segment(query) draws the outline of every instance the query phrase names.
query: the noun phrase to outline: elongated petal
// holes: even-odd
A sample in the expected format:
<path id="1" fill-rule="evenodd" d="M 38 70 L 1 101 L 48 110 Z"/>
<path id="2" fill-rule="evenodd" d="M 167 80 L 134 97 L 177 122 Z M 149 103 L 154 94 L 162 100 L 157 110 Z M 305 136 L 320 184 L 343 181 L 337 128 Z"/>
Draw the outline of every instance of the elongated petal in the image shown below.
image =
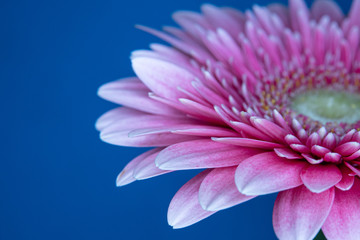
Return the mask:
<path id="1" fill-rule="evenodd" d="M 330 213 L 322 228 L 324 234 L 328 240 L 346 239 L 347 240 L 356 240 L 360 239 L 360 180 L 356 179 L 354 184 L 352 188 L 348 191 L 344 191 L 337 189 L 335 191 L 335 199 Z"/>
<path id="2" fill-rule="evenodd" d="M 216 211 L 231 207 L 251 199 L 256 196 L 248 196 L 240 193 L 237 188 L 235 184 L 235 176 L 236 167 L 229 167 L 227 168 L 220 168 L 212 170 L 205 178 L 202 183 L 200 187 L 199 194 L 199 200 L 201 205 L 205 210 L 212 211 Z"/>
<path id="3" fill-rule="evenodd" d="M 326 15 L 330 17 L 333 21 L 335 21 L 339 23 L 343 20 L 343 14 L 340 8 L 334 1 L 330 0 L 316 0 L 312 6 L 311 11 L 312 17 L 316 19 L 318 21 L 320 20 L 322 16 Z"/>
<path id="4" fill-rule="evenodd" d="M 156 167 L 155 160 L 155 159 L 158 154 L 164 148 L 157 148 L 153 150 L 153 153 L 145 158 L 137 164 L 136 165 L 133 170 L 133 177 L 138 180 L 148 179 L 149 178 L 161 175 L 167 173 L 172 172 L 170 171 L 162 170 Z"/>
<path id="5" fill-rule="evenodd" d="M 97 120 L 96 124 L 96 128 L 102 132 L 105 128 L 110 128 L 119 130 L 124 129 L 132 129 L 143 128 L 158 127 L 166 125 L 192 124 L 192 123 L 196 124 L 199 122 L 183 117 L 173 117 L 157 115 L 149 114 L 144 112 L 129 108 L 125 107 L 120 107 L 111 110 L 104 114 Z"/>
<path id="6" fill-rule="evenodd" d="M 265 134 L 280 142 L 284 142 L 285 141 L 284 137 L 288 134 L 286 131 L 276 124 L 268 120 L 260 118 L 253 117 L 252 116 L 251 121 L 256 128 L 261 131 Z"/>
<path id="7" fill-rule="evenodd" d="M 164 133 L 169 132 L 184 135 L 195 136 L 199 136 L 210 137 L 218 135 L 225 136 L 237 136 L 237 133 L 224 128 L 207 125 L 202 125 L 199 123 L 197 124 L 194 120 L 194 123 L 188 124 L 183 123 L 177 124 L 173 124 L 169 123 L 159 127 L 143 128 L 131 131 L 129 134 L 130 137 L 133 137 L 158 133 Z"/>
<path id="8" fill-rule="evenodd" d="M 133 176 L 134 174 L 134 170 L 137 166 L 137 165 L 143 161 L 147 161 L 148 158 L 153 158 L 154 154 L 156 155 L 161 149 L 157 149 L 155 148 L 144 153 L 135 158 L 127 164 L 117 177 L 116 181 L 116 185 L 119 186 L 123 186 L 135 181 L 137 179 Z"/>
<path id="9" fill-rule="evenodd" d="M 100 117 L 97 122 L 97 128 L 101 131 L 100 136 L 103 141 L 116 145 L 127 146 L 154 147 L 152 146 L 167 146 L 176 143 L 195 139 L 197 137 L 174 134 L 170 132 L 156 132 L 153 134 L 134 137 L 129 137 L 129 133 L 139 128 L 157 128 L 163 126 L 170 126 L 194 123 L 194 121 L 186 118 L 164 117 L 166 116 L 148 114 L 135 110 L 123 107 L 112 110 Z"/>
<path id="10" fill-rule="evenodd" d="M 358 14 L 360 10 L 360 0 L 353 0 L 350 10 L 349 16 L 350 26 L 350 27 L 355 26 L 359 26 L 360 28 L 360 21 L 358 17 Z"/>
<path id="11" fill-rule="evenodd" d="M 148 94 L 150 91 L 141 81 L 136 78 L 128 78 L 107 83 L 100 87 L 98 91 L 98 95 L 104 99 L 122 105 L 146 112 L 164 115 L 173 115 L 177 116 L 182 114 L 173 108 L 172 108 L 149 97 Z"/>
<path id="12" fill-rule="evenodd" d="M 197 76 L 194 75 L 187 70 L 176 65 L 170 62 L 154 58 L 144 57 L 136 57 L 132 59 L 132 65 L 135 72 L 144 83 L 146 85 L 155 93 L 160 96 L 177 101 L 178 98 L 184 97 L 184 94 L 177 90 L 178 86 L 192 93 L 196 94 L 196 92 L 192 86 L 190 82 L 194 81 Z"/>
<path id="13" fill-rule="evenodd" d="M 103 114 L 96 122 L 96 129 L 100 131 L 109 126 L 112 124 L 117 124 L 117 122 L 125 118 L 135 119 L 144 115 L 144 113 L 130 108 L 123 107 L 119 107 L 111 110 Z M 135 121 L 130 121 L 133 122 Z"/>
<path id="14" fill-rule="evenodd" d="M 311 240 L 316 236 L 327 217 L 334 201 L 334 188 L 330 189 L 318 194 L 310 192 L 305 186 L 299 186 L 299 187 L 281 192 L 279 193 L 274 205 L 273 220 L 274 229 L 276 234 L 279 239 L 294 240 Z"/>
<path id="15" fill-rule="evenodd" d="M 127 130 L 114 130 L 110 128 L 101 132 L 100 138 L 105 142 L 116 145 L 124 146 L 143 147 L 155 147 L 166 146 L 177 143 L 192 140 L 197 138 L 182 135 L 178 135 L 170 133 L 164 133 L 154 134 L 136 137 L 132 138 L 128 136 L 130 130 L 126 129 Z"/>
<path id="16" fill-rule="evenodd" d="M 261 195 L 280 191 L 296 187 L 302 184 L 300 177 L 301 170 L 308 164 L 304 161 L 290 160 L 277 156 L 275 152 L 265 152 L 267 153 L 262 153 L 249 158 L 240 163 L 235 174 L 235 182 L 240 192 L 247 195 Z"/>
<path id="17" fill-rule="evenodd" d="M 196 176 L 180 188 L 173 198 L 170 204 L 168 211 L 168 223 L 174 228 L 183 228 L 193 224 L 215 213 L 210 211 L 205 211 L 201 206 L 198 199 L 198 196 L 200 185 L 203 180 L 211 170 L 205 170 Z"/>
<path id="18" fill-rule="evenodd" d="M 263 141 L 259 140 L 251 139 L 247 138 L 233 137 L 226 137 L 222 138 L 212 138 L 212 140 L 222 143 L 230 144 L 245 147 L 255 148 L 266 149 L 273 149 L 277 147 L 282 147 L 282 145 L 276 143 Z"/>
<path id="19" fill-rule="evenodd" d="M 303 157 L 297 153 L 291 150 L 292 149 L 284 148 L 275 148 L 274 151 L 279 157 L 281 157 L 289 159 L 302 159 Z"/>
<path id="20" fill-rule="evenodd" d="M 354 176 L 350 176 L 350 174 L 353 172 L 345 165 L 340 165 L 340 169 L 342 173 L 342 180 L 338 183 L 335 186 L 341 190 L 345 191 L 350 189 L 353 186 L 355 178 Z"/>
<path id="21" fill-rule="evenodd" d="M 235 137 L 240 135 L 234 131 L 221 127 L 211 126 L 205 125 L 203 126 L 199 125 L 197 126 L 193 125 L 193 126 L 186 129 L 182 129 L 174 130 L 172 132 L 177 134 L 188 135 L 198 136 L 217 137 L 225 137 L 223 136 L 230 137 Z"/>
<path id="22" fill-rule="evenodd" d="M 248 148 L 243 148 L 239 147 L 215 142 L 209 139 L 201 139 L 203 140 L 198 140 L 183 142 L 169 146 L 159 153 L 156 159 L 156 163 L 159 168 L 165 170 L 182 170 L 187 169 L 210 168 L 225 167 L 238 165 L 240 162 L 249 157 L 257 154 L 261 152 L 260 150 Z"/>
<path id="23" fill-rule="evenodd" d="M 342 174 L 338 167 L 335 165 L 331 164 L 323 165 L 320 164 L 316 165 L 310 165 L 303 169 L 301 173 L 301 178 L 304 184 L 309 190 L 313 192 L 318 193 L 322 192 L 332 187 L 339 182 L 342 178 Z"/>

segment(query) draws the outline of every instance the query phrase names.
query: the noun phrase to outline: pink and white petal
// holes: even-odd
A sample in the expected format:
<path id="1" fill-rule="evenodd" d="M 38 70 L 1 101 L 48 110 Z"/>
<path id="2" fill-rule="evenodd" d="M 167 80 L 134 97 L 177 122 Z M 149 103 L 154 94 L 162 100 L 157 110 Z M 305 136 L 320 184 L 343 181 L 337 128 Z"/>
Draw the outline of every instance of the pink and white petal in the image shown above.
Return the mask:
<path id="1" fill-rule="evenodd" d="M 347 142 L 338 146 L 334 149 L 334 152 L 336 152 L 345 157 L 353 154 L 357 151 L 360 150 L 360 143 L 356 142 Z"/>
<path id="2" fill-rule="evenodd" d="M 165 170 L 183 170 L 188 169 L 211 168 L 226 167 L 238 165 L 242 161 L 247 158 L 262 152 L 257 149 L 239 147 L 215 142 L 210 139 L 201 139 L 198 140 L 183 142 L 169 146 L 159 153 L 156 159 L 156 163 L 159 168 Z"/>
<path id="3" fill-rule="evenodd" d="M 197 139 L 197 137 L 183 135 L 179 135 L 170 133 L 160 133 L 154 134 L 135 137 L 130 137 L 128 136 L 131 130 L 128 129 L 124 130 L 115 130 L 108 128 L 101 132 L 100 137 L 102 141 L 112 144 L 121 146 L 138 147 L 157 147 L 168 146 L 174 144 L 192 140 Z"/>
<path id="4" fill-rule="evenodd" d="M 144 115 L 144 113 L 130 108 L 123 107 L 119 107 L 111 110 L 105 113 L 96 121 L 96 125 L 95 126 L 98 131 L 100 131 L 114 123 L 116 123 L 124 117 L 132 119 L 136 119 Z"/>
<path id="5" fill-rule="evenodd" d="M 123 146 L 137 146 L 142 147 L 163 146 L 167 146 L 176 143 L 195 139 L 197 137 L 173 134 L 169 132 L 159 133 L 129 138 L 129 133 L 140 127 L 144 128 L 156 128 L 162 126 L 166 126 L 186 124 L 194 123 L 194 120 L 186 118 L 174 118 L 158 115 L 154 115 L 123 107 L 112 110 L 100 117 L 97 122 L 96 127 L 101 130 L 100 137 L 103 141 L 113 144 Z"/>
<path id="6" fill-rule="evenodd" d="M 308 164 L 304 161 L 290 160 L 277 156 L 277 154 L 273 152 L 265 152 L 246 159 L 247 160 L 242 161 L 237 168 L 235 175 L 235 182 L 240 192 L 246 195 L 260 195 L 272 193 L 289 189 L 302 185 L 300 174 L 303 168 Z"/>
<path id="7" fill-rule="evenodd" d="M 342 191 L 338 189 L 335 190 L 335 197 L 333 205 L 329 215 L 322 228 L 324 234 L 328 240 L 346 239 L 347 240 L 356 240 L 360 239 L 360 180 L 356 178 L 354 185 L 350 190 L 346 191 Z"/>
<path id="8" fill-rule="evenodd" d="M 225 137 L 223 136 L 230 137 L 234 137 L 239 136 L 239 133 L 238 133 L 234 131 L 223 127 L 219 127 L 206 125 L 200 126 L 202 125 L 195 126 L 194 124 L 194 126 L 184 129 L 173 130 L 172 133 L 186 135 L 200 136 L 209 137 Z"/>
<path id="9" fill-rule="evenodd" d="M 240 193 L 237 188 L 235 182 L 235 172 L 237 167 L 228 167 L 226 168 L 218 168 L 211 171 L 205 178 L 201 184 L 199 192 L 199 198 L 200 204 L 205 210 L 210 211 L 216 211 L 225 209 L 236 205 L 256 197 L 257 196 L 248 196 Z"/>
<path id="10" fill-rule="evenodd" d="M 174 229 L 187 227 L 215 213 L 216 212 L 208 211 L 204 210 L 201 206 L 198 199 L 199 189 L 202 182 L 207 175 L 211 170 L 209 169 L 202 172 L 193 178 L 179 189 L 175 195 L 170 203 L 167 216 L 169 225 L 171 225 Z"/>
<path id="11" fill-rule="evenodd" d="M 217 138 L 215 137 L 211 139 L 213 140 L 222 143 L 234 145 L 244 147 L 256 148 L 265 149 L 270 149 L 279 148 L 283 147 L 283 145 L 271 142 L 263 141 L 254 139 L 237 137 L 227 137 Z"/>
<path id="12" fill-rule="evenodd" d="M 168 106 L 149 97 L 148 94 L 150 90 L 139 80 L 136 78 L 128 78 L 126 79 L 119 80 L 107 83 L 100 87 L 98 91 L 98 95 L 104 99 L 115 103 L 142 111 L 152 113 L 163 115 L 175 116 L 179 116 L 184 115 L 173 108 Z"/>
<path id="13" fill-rule="evenodd" d="M 156 127 L 144 128 L 140 128 L 133 130 L 129 132 L 129 137 L 136 137 L 148 135 L 164 133 L 171 133 L 174 131 L 180 130 L 187 129 L 197 126 L 196 124 L 185 124 L 182 123 L 178 124 L 170 124 Z"/>
<path id="14" fill-rule="evenodd" d="M 360 177 L 360 170 L 352 165 L 351 163 L 345 161 L 344 164 L 353 172 L 353 176 L 358 175 L 356 176 Z"/>
<path id="15" fill-rule="evenodd" d="M 154 58 L 144 57 L 134 57 L 132 60 L 132 65 L 134 70 L 137 75 L 144 83 L 147 86 L 156 94 L 171 100 L 176 101 L 180 98 L 186 97 L 182 92 L 177 90 L 179 87 L 188 91 L 193 94 L 197 95 L 197 93 L 191 84 L 198 76 L 194 75 L 187 70 L 178 66 L 173 63 L 166 61 Z"/>
<path id="16" fill-rule="evenodd" d="M 294 240 L 310 240 L 314 238 L 321 228 L 329 214 L 334 200 L 334 188 L 329 189 L 319 194 L 310 192 L 305 186 L 299 186 L 299 187 L 281 192 L 278 195 L 274 205 L 273 216 L 273 222 L 275 233 L 279 239 Z"/>
<path id="17" fill-rule="evenodd" d="M 282 157 L 288 159 L 302 159 L 303 157 L 297 153 L 288 148 L 274 148 L 274 152 L 280 157 Z"/>
<path id="18" fill-rule="evenodd" d="M 345 191 L 349 190 L 353 185 L 354 183 L 355 177 L 350 175 L 352 172 L 349 168 L 344 165 L 340 165 L 340 169 L 342 173 L 342 180 L 338 183 L 335 186 L 339 189 Z"/>
<path id="19" fill-rule="evenodd" d="M 339 25 L 341 23 L 344 17 L 344 15 L 341 9 L 334 1 L 330 0 L 319 0 L 315 1 L 311 8 L 311 12 L 312 18 L 313 18 L 318 21 L 325 15 L 330 17 L 332 21 L 336 21 Z"/>
<path id="20" fill-rule="evenodd" d="M 149 90 L 142 82 L 139 78 L 135 77 L 127 77 L 129 78 L 125 78 L 121 79 L 106 83 L 99 88 L 101 88 L 106 86 L 110 88 L 111 88 L 131 89 L 148 90 Z"/>
<path id="21" fill-rule="evenodd" d="M 155 160 L 155 159 L 159 152 L 163 150 L 163 148 L 156 148 L 152 153 L 152 154 L 148 156 L 141 161 L 134 167 L 133 172 L 133 177 L 137 180 L 142 180 L 157 176 L 171 172 L 171 171 L 162 170 L 156 167 Z"/>
<path id="22" fill-rule="evenodd" d="M 96 124 L 96 128 L 100 131 L 109 128 L 119 130 L 131 129 L 144 128 L 156 127 L 173 125 L 186 124 L 195 124 L 199 122 L 185 117 L 174 117 L 158 115 L 154 115 L 133 109 L 125 107 L 120 107 L 111 110 L 104 114 L 97 120 Z"/>
<path id="23" fill-rule="evenodd" d="M 242 27 L 241 26 L 241 21 L 240 23 L 235 20 L 228 14 L 222 9 L 209 4 L 203 4 L 201 8 L 202 12 L 203 12 L 206 19 L 212 26 L 217 29 L 221 28 L 224 29 L 231 34 L 234 38 L 237 37 L 239 32 L 237 30 Z"/>
<path id="24" fill-rule="evenodd" d="M 341 181 L 342 177 L 342 174 L 340 170 L 336 165 L 332 164 L 327 164 L 325 165 L 319 164 L 315 165 L 310 165 L 303 169 L 300 176 L 305 186 L 311 191 L 315 193 L 319 193 L 324 191 L 332 187 L 336 184 Z"/>
<path id="25" fill-rule="evenodd" d="M 285 136 L 289 134 L 286 130 L 282 128 L 273 122 L 269 120 L 257 117 L 251 117 L 250 119 L 255 128 L 256 128 L 268 136 L 281 143 L 285 143 Z"/>
<path id="26" fill-rule="evenodd" d="M 358 17 L 358 14 L 360 10 L 360 0 L 353 0 L 352 3 L 351 8 L 350 6 L 350 11 L 348 15 L 349 23 L 349 27 L 348 29 L 344 29 L 345 31 L 351 29 L 351 27 L 356 26 L 360 27 L 360 21 Z"/>
<path id="27" fill-rule="evenodd" d="M 301 16 L 307 18 L 309 17 L 309 11 L 304 0 L 289 0 L 289 11 L 292 28 L 293 30 L 298 31 L 300 30 L 301 26 L 301 20 L 305 21 L 308 19 L 301 19 L 300 17 L 300 13 L 302 14 Z"/>
<path id="28" fill-rule="evenodd" d="M 285 26 L 285 27 L 289 27 L 290 23 L 289 16 L 289 12 L 287 7 L 281 4 L 277 3 L 272 3 L 274 4 L 270 4 L 268 7 L 269 10 L 274 13 L 280 18 L 282 22 Z"/>
<path id="29" fill-rule="evenodd" d="M 161 149 L 155 148 L 144 153 L 135 158 L 127 164 L 117 177 L 116 181 L 116 185 L 119 186 L 123 186 L 128 184 L 137 180 L 133 175 L 134 171 L 134 170 L 137 166 L 139 164 L 143 161 L 146 161 L 147 159 L 152 157 L 152 155 L 157 154 Z"/>
<path id="30" fill-rule="evenodd" d="M 169 132 L 184 135 L 195 136 L 199 136 L 210 137 L 218 135 L 225 136 L 239 136 L 236 132 L 226 128 L 207 125 L 204 125 L 200 122 L 193 121 L 188 123 L 172 124 L 164 125 L 159 127 L 145 128 L 137 129 L 130 132 L 129 135 L 131 137 L 141 136 L 146 135 L 158 133 L 162 133 Z"/>

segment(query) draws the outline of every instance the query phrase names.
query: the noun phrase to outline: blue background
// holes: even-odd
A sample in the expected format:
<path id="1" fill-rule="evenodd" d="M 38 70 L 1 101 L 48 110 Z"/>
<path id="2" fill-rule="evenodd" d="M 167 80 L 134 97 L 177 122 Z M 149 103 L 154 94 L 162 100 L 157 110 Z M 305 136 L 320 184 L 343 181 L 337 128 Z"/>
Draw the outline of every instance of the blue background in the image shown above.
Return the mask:
<path id="1" fill-rule="evenodd" d="M 128 161 L 145 149 L 117 147 L 101 142 L 94 127 L 95 121 L 101 114 L 116 106 L 97 97 L 96 90 L 102 84 L 122 77 L 133 76 L 128 56 L 133 49 L 146 48 L 153 42 L 162 42 L 155 38 L 134 28 L 134 24 L 142 24 L 159 29 L 164 25 L 174 25 L 171 19 L 171 13 L 177 10 L 191 10 L 198 11 L 201 4 L 207 1 L 197 0 L 183 0 L 170 3 L 166 0 L 116 1 L 100 1 L 9 0 L 0 2 L 0 93 L 1 114 L 0 191 L 0 240 L 59 239 L 191 239 L 203 238 L 212 239 L 275 239 L 271 223 L 274 195 L 264 196 L 227 210 L 222 211 L 199 223 L 185 229 L 173 230 L 167 223 L 166 217 L 168 204 L 175 193 L 195 172 L 190 171 L 178 172 L 119 188 L 115 188 L 115 178 Z M 243 10 L 249 8 L 253 3 L 249 1 L 233 0 L 216 0 L 208 2 L 222 6 L 232 6 Z M 349 9 L 350 1 L 342 1 L 344 9 Z M 258 5 L 266 5 L 271 1 L 257 0 Z"/>

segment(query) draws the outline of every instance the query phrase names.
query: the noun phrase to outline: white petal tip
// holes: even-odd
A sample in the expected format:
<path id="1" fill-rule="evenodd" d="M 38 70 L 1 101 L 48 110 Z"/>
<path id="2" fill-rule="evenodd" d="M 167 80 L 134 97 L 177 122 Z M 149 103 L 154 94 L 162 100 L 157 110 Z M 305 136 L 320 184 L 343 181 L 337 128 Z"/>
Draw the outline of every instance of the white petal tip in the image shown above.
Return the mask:
<path id="1" fill-rule="evenodd" d="M 213 201 L 206 203 L 206 205 L 202 204 L 201 203 L 201 207 L 206 211 L 208 211 L 212 212 L 222 210 L 223 208 L 217 204 L 216 205 L 216 201 Z"/>
<path id="2" fill-rule="evenodd" d="M 267 194 L 268 193 L 260 192 L 256 192 L 257 188 L 255 188 L 255 189 L 248 185 L 242 186 L 237 185 L 237 187 L 240 193 L 247 196 L 254 196 Z"/>
<path id="3" fill-rule="evenodd" d="M 162 163 L 156 163 L 156 167 L 160 169 L 161 170 L 177 170 L 175 169 L 170 165 L 166 163 L 168 162 L 164 162 Z"/>
<path id="4" fill-rule="evenodd" d="M 116 182 L 116 186 L 119 187 L 121 187 L 129 184 L 135 181 L 135 180 L 137 180 L 132 177 L 127 175 L 124 170 L 117 176 Z"/>

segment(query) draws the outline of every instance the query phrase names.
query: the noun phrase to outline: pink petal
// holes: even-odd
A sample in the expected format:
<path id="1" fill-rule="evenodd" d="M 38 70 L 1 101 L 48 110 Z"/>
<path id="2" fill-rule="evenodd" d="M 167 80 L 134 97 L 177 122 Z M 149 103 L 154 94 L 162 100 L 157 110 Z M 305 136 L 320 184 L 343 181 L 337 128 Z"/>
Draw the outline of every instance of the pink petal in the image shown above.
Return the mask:
<path id="1" fill-rule="evenodd" d="M 154 154 L 156 156 L 161 149 L 155 148 L 144 153 L 135 158 L 127 164 L 117 177 L 116 181 L 116 185 L 119 186 L 123 186 L 135 181 L 137 179 L 133 177 L 134 170 L 137 166 L 139 164 L 143 161 L 146 161 L 149 157 L 150 159 L 154 158 Z"/>
<path id="2" fill-rule="evenodd" d="M 141 127 L 141 128 L 156 129 L 161 126 L 168 126 L 186 124 L 195 123 L 194 121 L 188 118 L 175 118 L 166 116 L 148 114 L 128 108 L 117 108 L 106 113 L 98 119 L 96 126 L 101 132 L 100 136 L 103 141 L 116 145 L 127 146 L 139 146 L 143 147 L 162 146 L 167 146 L 176 143 L 195 139 L 197 137 L 174 134 L 167 132 L 162 132 L 135 137 L 129 137 L 129 133 Z"/>
<path id="3" fill-rule="evenodd" d="M 199 125 L 197 126 L 193 126 L 186 129 L 182 129 L 174 130 L 171 132 L 173 133 L 185 135 L 201 136 L 214 137 L 225 137 L 223 136 L 230 137 L 235 137 L 240 135 L 236 132 L 232 130 L 226 128 L 206 125 L 204 126 Z"/>
<path id="4" fill-rule="evenodd" d="M 201 9 L 204 14 L 204 15 L 209 22 L 211 24 L 217 29 L 222 28 L 226 30 L 227 32 L 232 33 L 232 37 L 237 37 L 238 31 L 235 31 L 241 27 L 240 23 L 234 20 L 231 16 L 221 9 L 212 5 L 208 4 L 203 4 L 205 5 L 202 5 Z"/>
<path id="5" fill-rule="evenodd" d="M 342 156 L 340 154 L 332 152 L 328 152 L 330 153 L 325 154 L 324 158 L 323 158 L 325 162 L 337 163 L 341 162 L 341 160 Z"/>
<path id="6" fill-rule="evenodd" d="M 180 188 L 173 198 L 170 204 L 168 211 L 168 223 L 174 228 L 183 228 L 191 225 L 211 215 L 216 212 L 206 211 L 201 207 L 198 198 L 198 194 L 200 185 L 203 180 L 211 170 L 205 170 L 193 178 L 188 182 Z"/>
<path id="7" fill-rule="evenodd" d="M 356 142 L 347 142 L 345 143 L 340 145 L 333 150 L 343 156 L 349 156 L 351 155 L 360 149 L 360 143 Z"/>
<path id="8" fill-rule="evenodd" d="M 360 158 L 360 150 L 359 150 L 355 152 L 354 153 L 347 157 L 343 157 L 344 160 L 353 160 L 359 158 Z"/>
<path id="9" fill-rule="evenodd" d="M 192 86 L 190 82 L 194 81 L 197 76 L 195 76 L 187 70 L 167 61 L 162 60 L 154 58 L 144 57 L 136 57 L 132 59 L 132 65 L 134 70 L 137 75 L 144 83 L 147 86 L 156 94 L 163 97 L 177 101 L 178 98 L 184 97 L 184 94 L 177 90 L 178 86 L 196 95 L 196 92 Z"/>
<path id="10" fill-rule="evenodd" d="M 289 240 L 298 239 L 309 240 L 314 238 L 319 231 L 330 211 L 334 198 L 335 193 L 334 188 L 330 189 L 318 194 L 310 192 L 305 186 L 299 186 L 299 187 L 281 192 L 279 193 L 274 205 L 273 218 L 273 223 L 275 232 L 278 238 Z"/>
<path id="11" fill-rule="evenodd" d="M 100 87 L 98 91 L 98 95 L 104 99 L 122 105 L 142 111 L 158 114 L 165 115 L 173 115 L 178 116 L 182 113 L 164 104 L 154 100 L 148 96 L 149 89 L 137 78 L 128 78 L 104 84 L 104 85 Z"/>
<path id="12" fill-rule="evenodd" d="M 348 162 L 344 162 L 344 163 L 350 170 L 354 172 L 354 174 L 355 174 L 360 177 L 360 170 L 358 169 Z"/>
<path id="13" fill-rule="evenodd" d="M 349 168 L 344 165 L 340 165 L 340 169 L 342 173 L 342 180 L 338 183 L 335 186 L 341 190 L 345 191 L 350 189 L 353 186 L 355 178 L 354 176 L 350 176 L 350 175 L 352 172 Z"/>
<path id="14" fill-rule="evenodd" d="M 342 178 L 342 174 L 338 167 L 336 165 L 332 164 L 327 164 L 325 165 L 320 164 L 316 165 L 310 165 L 303 169 L 300 176 L 305 186 L 311 191 L 315 193 L 319 193 L 324 191 L 332 187 L 339 182 Z"/>
<path id="15" fill-rule="evenodd" d="M 214 109 L 207 106 L 203 105 L 199 103 L 198 102 L 183 98 L 180 98 L 179 101 L 185 106 L 188 113 L 195 116 L 200 116 L 200 119 L 217 123 L 223 123 L 219 118 L 219 117 L 214 110 Z"/>
<path id="16" fill-rule="evenodd" d="M 148 179 L 149 178 L 161 175 L 167 173 L 171 172 L 172 171 L 167 171 L 157 168 L 155 163 L 155 159 L 158 154 L 164 148 L 157 148 L 153 150 L 150 150 L 154 152 L 153 153 L 140 161 L 133 169 L 133 177 L 138 180 Z"/>
<path id="17" fill-rule="evenodd" d="M 209 139 L 201 139 L 203 140 L 198 140 L 183 142 L 169 146 L 159 153 L 156 159 L 156 163 L 159 168 L 165 170 L 181 170 L 188 169 L 209 168 L 226 167 L 238 165 L 242 161 L 247 158 L 262 152 L 260 150 L 249 148 L 245 148 L 219 143 L 215 142 Z"/>
<path id="18" fill-rule="evenodd" d="M 262 132 L 268 136 L 280 142 L 284 142 L 285 137 L 288 133 L 283 129 L 279 126 L 271 121 L 266 119 L 255 117 L 251 117 L 251 121 L 254 126 L 255 127 Z"/>
<path id="19" fill-rule="evenodd" d="M 358 17 L 358 14 L 360 10 L 360 0 L 353 0 L 351 5 L 348 19 L 349 19 L 349 24 L 350 22 L 349 28 L 351 28 L 353 26 L 360 26 L 360 21 Z"/>
<path id="20" fill-rule="evenodd" d="M 281 157 L 289 159 L 302 159 L 303 157 L 290 149 L 286 148 L 275 148 L 274 151 L 279 157 Z"/>
<path id="21" fill-rule="evenodd" d="M 228 167 L 226 168 L 218 168 L 211 171 L 205 178 L 202 183 L 200 187 L 199 194 L 199 200 L 201 205 L 205 210 L 210 211 L 216 211 L 231 207 L 246 201 L 255 197 L 256 196 L 249 196 L 241 194 L 238 190 L 235 184 L 235 179 L 234 175 L 237 167 Z"/>
<path id="22" fill-rule="evenodd" d="M 123 130 L 122 128 L 121 130 L 110 128 L 108 128 L 101 132 L 100 137 L 102 141 L 112 144 L 122 146 L 145 147 L 153 147 L 166 146 L 177 143 L 192 140 L 197 138 L 183 135 L 178 135 L 170 133 L 160 133 L 135 137 L 130 137 L 128 136 L 131 130 L 127 129 Z"/>
<path id="23" fill-rule="evenodd" d="M 267 153 L 262 153 L 249 158 L 240 163 L 235 174 L 235 182 L 240 192 L 247 195 L 261 195 L 280 191 L 296 187 L 302 184 L 300 177 L 301 170 L 308 164 L 304 161 L 290 160 L 277 156 L 275 152 L 265 152 Z"/>
<path id="24" fill-rule="evenodd" d="M 356 178 L 354 185 L 351 189 L 347 191 L 335 190 L 335 197 L 333 205 L 329 215 L 322 228 L 323 232 L 327 239 L 331 240 L 336 239 L 356 240 L 360 239 L 360 180 Z"/>
<path id="25" fill-rule="evenodd" d="M 143 116 L 144 113 L 130 108 L 123 107 L 119 107 L 111 110 L 103 114 L 96 122 L 96 130 L 101 131 L 105 128 L 115 123 L 124 116 L 127 116 L 128 118 L 132 118 L 134 119 L 138 117 Z"/>
<path id="26" fill-rule="evenodd" d="M 255 128 L 249 125 L 242 122 L 230 121 L 230 123 L 234 129 L 240 132 L 243 132 L 252 137 L 255 138 L 266 141 L 272 141 L 272 139 Z"/>
<path id="27" fill-rule="evenodd" d="M 283 5 L 278 3 L 273 3 L 268 6 L 269 10 L 277 15 L 282 20 L 283 24 L 285 24 L 287 28 L 290 23 L 289 22 L 289 12 L 286 6 Z"/>
<path id="28" fill-rule="evenodd" d="M 265 149 L 269 149 L 280 148 L 284 146 L 276 143 L 257 140 L 248 138 L 232 137 L 224 137 L 222 138 L 212 138 L 212 140 L 223 143 L 235 145 L 245 147 L 256 148 Z"/>
<path id="29" fill-rule="evenodd" d="M 334 1 L 330 0 L 316 0 L 312 6 L 311 11 L 311 13 L 312 17 L 318 21 L 320 20 L 322 16 L 326 15 L 330 17 L 332 21 L 336 21 L 337 23 L 341 23 L 341 20 L 342 22 L 344 16 L 341 9 L 340 8 Z"/>
<path id="30" fill-rule="evenodd" d="M 321 158 L 320 159 L 318 158 L 314 158 L 313 155 L 305 153 L 300 154 L 310 163 L 313 164 L 319 164 L 323 162 L 325 160 Z"/>
<path id="31" fill-rule="evenodd" d="M 331 150 L 336 146 L 337 142 L 336 143 L 336 138 L 334 133 L 331 132 L 327 134 L 325 138 L 324 138 L 322 142 L 322 146 Z"/>
<path id="32" fill-rule="evenodd" d="M 229 135 L 235 135 L 235 132 L 220 127 L 216 127 L 205 125 L 201 125 L 201 122 L 192 121 L 188 121 L 188 123 L 184 122 L 175 123 L 175 122 L 171 123 L 169 120 L 169 123 L 159 127 L 142 128 L 130 131 L 129 133 L 129 137 L 135 137 L 147 135 L 151 134 L 164 133 L 175 133 L 184 135 L 197 136 L 210 136 L 218 134 Z M 197 134 L 188 130 L 196 128 Z M 188 132 L 190 134 L 184 134 Z"/>
<path id="33" fill-rule="evenodd" d="M 289 0 L 289 12 L 290 16 L 291 24 L 294 30 L 300 30 L 301 20 L 305 20 L 304 21 L 307 19 L 301 19 L 298 15 L 299 13 L 303 13 L 304 17 L 308 18 L 309 12 L 305 2 L 302 0 Z"/>
<path id="34" fill-rule="evenodd" d="M 330 152 L 330 150 L 324 147 L 317 145 L 313 145 L 311 148 L 311 152 L 320 158 L 323 158 L 325 155 L 326 154 Z"/>

